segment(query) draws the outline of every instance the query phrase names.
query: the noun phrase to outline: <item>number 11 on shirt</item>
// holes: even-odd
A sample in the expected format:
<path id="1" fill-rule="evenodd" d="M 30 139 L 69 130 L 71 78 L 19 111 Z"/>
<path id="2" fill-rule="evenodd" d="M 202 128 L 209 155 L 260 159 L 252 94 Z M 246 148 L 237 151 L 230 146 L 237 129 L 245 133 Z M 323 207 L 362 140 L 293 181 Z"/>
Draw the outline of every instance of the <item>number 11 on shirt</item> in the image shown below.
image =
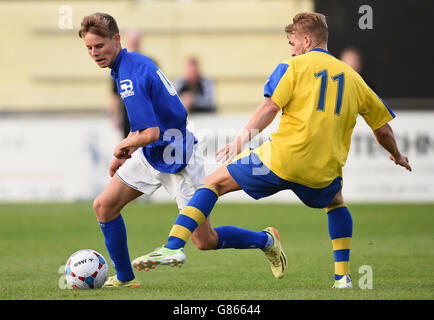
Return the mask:
<path id="1" fill-rule="evenodd" d="M 317 108 L 317 110 L 325 111 L 325 100 L 328 82 L 328 73 L 327 68 L 321 71 L 314 74 L 316 78 L 321 78 L 321 84 L 319 98 Z M 335 110 L 335 114 L 340 115 L 344 86 L 344 82 L 345 78 L 344 73 L 341 73 L 331 77 L 334 82 L 338 81 L 337 82 L 338 89 L 337 92 Z"/>

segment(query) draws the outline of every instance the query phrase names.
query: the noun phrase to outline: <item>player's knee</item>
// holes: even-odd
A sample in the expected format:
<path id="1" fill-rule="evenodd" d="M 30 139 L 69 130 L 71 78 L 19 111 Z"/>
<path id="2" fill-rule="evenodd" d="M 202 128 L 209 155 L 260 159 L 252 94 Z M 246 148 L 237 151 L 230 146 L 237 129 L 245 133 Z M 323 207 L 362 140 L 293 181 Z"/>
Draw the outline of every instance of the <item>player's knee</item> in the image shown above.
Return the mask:
<path id="1" fill-rule="evenodd" d="M 98 221 L 103 222 L 110 221 L 113 215 L 111 210 L 110 205 L 107 204 L 101 196 L 99 196 L 94 200 L 93 204 L 93 208 L 95 213 L 98 220 Z"/>
<path id="2" fill-rule="evenodd" d="M 208 185 L 209 185 L 215 188 L 220 196 L 229 192 L 239 189 L 238 185 L 235 181 L 230 175 L 226 168 L 221 167 L 224 169 L 220 169 L 213 174 L 209 175 L 210 176 L 205 177 L 202 183 Z"/>
<path id="3" fill-rule="evenodd" d="M 216 181 L 211 178 L 207 177 L 206 176 L 202 182 L 202 184 L 213 187 L 220 195 L 221 188 L 220 184 Z"/>
<path id="4" fill-rule="evenodd" d="M 197 235 L 196 235 L 193 233 L 191 237 L 191 239 L 192 241 L 199 250 L 211 250 L 215 249 L 216 245 L 211 239 L 206 239 Z"/>
<path id="5" fill-rule="evenodd" d="M 93 209 L 98 219 L 99 220 L 101 221 L 100 217 L 102 216 L 102 203 L 99 196 L 94 200 L 93 205 Z"/>
<path id="6" fill-rule="evenodd" d="M 326 208 L 330 208 L 339 205 L 344 204 L 344 200 L 342 194 L 342 193 L 340 190 L 335 196 L 326 207 Z"/>
<path id="7" fill-rule="evenodd" d="M 199 240 L 193 240 L 192 238 L 192 240 L 195 245 L 197 249 L 202 250 L 210 250 L 215 249 L 209 243 Z"/>

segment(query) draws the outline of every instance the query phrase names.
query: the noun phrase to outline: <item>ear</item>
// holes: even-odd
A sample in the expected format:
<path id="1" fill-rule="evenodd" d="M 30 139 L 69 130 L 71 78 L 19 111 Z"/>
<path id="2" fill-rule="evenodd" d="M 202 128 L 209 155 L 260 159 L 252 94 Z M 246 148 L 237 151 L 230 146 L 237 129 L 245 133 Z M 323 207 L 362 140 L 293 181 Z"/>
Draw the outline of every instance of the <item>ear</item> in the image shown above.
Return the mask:
<path id="1" fill-rule="evenodd" d="M 311 38 L 307 35 L 304 35 L 304 39 L 303 40 L 306 47 L 307 48 L 309 48 L 312 42 Z"/>
<path id="2" fill-rule="evenodd" d="M 120 44 L 120 35 L 121 34 L 117 33 L 113 36 L 112 40 L 113 38 L 116 42 L 116 44 Z"/>

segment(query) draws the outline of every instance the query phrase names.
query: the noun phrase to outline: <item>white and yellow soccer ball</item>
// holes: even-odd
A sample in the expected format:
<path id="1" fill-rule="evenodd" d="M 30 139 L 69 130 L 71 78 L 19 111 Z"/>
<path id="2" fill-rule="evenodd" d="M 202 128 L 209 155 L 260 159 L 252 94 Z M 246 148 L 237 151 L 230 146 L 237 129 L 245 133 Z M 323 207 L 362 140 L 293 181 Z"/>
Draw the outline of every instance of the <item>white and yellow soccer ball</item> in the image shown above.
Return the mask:
<path id="1" fill-rule="evenodd" d="M 65 276 L 68 287 L 75 289 L 96 289 L 102 287 L 107 279 L 108 275 L 108 266 L 104 257 L 96 251 L 91 249 L 83 249 L 77 251 L 70 256 L 65 267 Z"/>

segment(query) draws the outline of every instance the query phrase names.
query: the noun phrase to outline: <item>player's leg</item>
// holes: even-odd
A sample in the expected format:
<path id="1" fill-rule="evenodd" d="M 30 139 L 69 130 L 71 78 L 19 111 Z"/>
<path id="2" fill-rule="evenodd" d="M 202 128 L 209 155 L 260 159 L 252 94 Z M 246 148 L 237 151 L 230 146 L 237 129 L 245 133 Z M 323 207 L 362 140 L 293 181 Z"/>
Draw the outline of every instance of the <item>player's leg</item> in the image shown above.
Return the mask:
<path id="1" fill-rule="evenodd" d="M 197 189 L 185 208 L 181 210 L 169 234 L 168 241 L 166 245 L 149 254 L 139 257 L 133 261 L 133 266 L 137 268 L 148 270 L 155 265 L 182 265 L 185 260 L 183 249 L 190 236 L 198 248 L 206 250 L 213 249 L 232 248 L 245 249 L 254 247 L 264 249 L 273 243 L 273 235 L 265 231 L 258 232 L 231 226 L 224 226 L 213 229 L 210 222 L 209 215 L 219 196 L 232 191 L 241 190 L 238 184 L 229 173 L 225 165 L 215 172 L 204 179 L 202 185 Z"/>
<path id="2" fill-rule="evenodd" d="M 258 248 L 263 250 L 272 270 L 273 275 L 277 278 L 282 278 L 286 270 L 287 263 L 286 256 L 282 248 L 279 233 L 275 228 L 268 227 L 262 231 L 254 231 L 233 226 L 222 226 L 212 229 L 208 219 L 194 232 L 198 235 L 193 234 L 192 239 L 199 248 L 208 249 L 224 249 L 228 248 L 241 249 L 245 249 Z M 240 160 L 230 164 L 230 171 L 226 168 L 228 172 L 238 185 L 237 190 L 243 186 L 243 190 L 249 189 L 251 191 L 262 189 L 264 182 L 268 185 L 268 181 L 267 177 L 260 177 L 260 175 L 255 175 L 256 171 L 253 171 L 251 165 L 253 164 L 255 169 L 259 163 L 258 158 L 250 161 L 245 157 L 242 161 L 240 156 Z M 244 180 L 239 177 L 251 177 Z M 214 182 L 205 180 L 205 182 L 211 184 Z M 210 239 L 213 241 L 206 241 L 203 239 Z M 264 193 L 261 197 L 269 195 Z M 264 173 L 270 170 L 263 170 Z M 248 158 L 252 154 L 247 154 Z"/>
<path id="3" fill-rule="evenodd" d="M 176 249 L 183 248 L 193 232 L 200 225 L 207 219 L 219 197 L 224 194 L 240 189 L 239 186 L 229 173 L 226 166 L 222 166 L 213 173 L 205 178 L 202 185 L 197 189 L 185 208 L 179 214 L 169 234 L 168 241 L 165 247 L 172 250 Z"/>
<path id="4" fill-rule="evenodd" d="M 334 288 L 351 288 L 352 286 L 351 282 L 349 264 L 351 240 L 352 238 L 353 222 L 349 209 L 344 202 L 341 189 L 336 195 L 328 205 L 327 204 L 326 210 L 328 217 L 328 224 L 329 234 L 332 241 L 335 265 L 335 281 Z"/>
<path id="5" fill-rule="evenodd" d="M 211 250 L 216 249 L 218 245 L 219 237 L 216 231 L 212 226 L 210 220 L 210 216 L 204 222 L 195 229 L 191 236 L 191 240 L 199 250 Z"/>
<path id="6" fill-rule="evenodd" d="M 209 184 L 203 184 L 198 187 L 186 205 L 180 204 L 181 200 L 177 199 L 178 205 L 181 210 L 170 232 L 167 244 L 148 254 L 139 257 L 133 260 L 132 266 L 140 270 L 149 270 L 157 265 L 162 265 L 181 266 L 185 261 L 184 246 L 194 231 L 207 220 L 207 218 L 217 200 L 220 193 L 226 193 L 239 188 L 235 181 L 231 181 L 230 175 L 226 176 L 224 171 L 225 167 L 222 167 L 208 177 L 203 180 Z M 203 235 L 208 236 L 214 233 L 210 225 L 208 219 L 208 224 L 202 227 Z M 175 181 L 180 179 L 180 175 L 162 175 L 163 179 L 173 180 Z M 173 187 L 174 183 L 162 182 L 170 193 L 170 189 L 169 184 Z M 213 241 L 210 237 L 209 241 Z"/>
<path id="7" fill-rule="evenodd" d="M 93 207 L 97 218 L 99 222 L 104 223 L 108 222 L 117 218 L 120 214 L 121 209 L 127 204 L 138 197 L 142 195 L 143 193 L 127 185 L 116 175 L 115 175 L 107 185 L 101 194 L 94 200 Z"/>
<path id="8" fill-rule="evenodd" d="M 253 249 L 258 248 L 263 250 L 273 244 L 273 235 L 265 231 L 254 231 L 229 225 L 216 227 L 214 228 L 211 226 L 210 217 L 208 217 L 205 222 L 198 226 L 196 230 L 192 233 L 191 238 L 192 241 L 198 249 L 203 250 L 234 249 Z"/>
<path id="9" fill-rule="evenodd" d="M 263 250 L 270 263 L 273 275 L 277 278 L 283 278 L 287 265 L 286 256 L 281 246 L 279 232 L 274 228 L 268 227 L 262 231 L 254 231 L 233 226 L 223 226 L 212 228 L 209 216 L 205 222 L 200 225 L 191 235 L 191 239 L 198 249 L 203 250 L 213 250 L 233 248 L 234 249 L 251 249 L 258 248 Z"/>
<path id="10" fill-rule="evenodd" d="M 266 232 L 258 232 L 240 228 L 233 226 L 224 226 L 213 229 L 210 224 L 209 215 L 219 196 L 234 191 L 241 190 L 241 187 L 232 175 L 229 171 L 227 166 L 222 166 L 212 174 L 204 178 L 201 185 L 196 191 L 191 199 L 179 215 L 169 235 L 168 242 L 165 247 L 172 250 L 184 247 L 185 243 L 194 232 L 193 241 L 200 249 L 211 249 L 234 248 L 240 249 L 255 248 L 265 249 L 273 240 L 273 236 Z M 247 167 L 247 171 L 252 172 L 252 168 L 249 167 L 251 161 L 240 161 L 240 165 Z"/>
<path id="11" fill-rule="evenodd" d="M 282 248 L 278 231 L 272 227 L 268 227 L 262 231 L 255 231 L 232 226 L 222 226 L 214 228 L 211 227 L 210 218 L 209 216 L 206 221 L 199 226 L 193 233 L 191 237 L 192 242 L 201 250 L 224 249 L 252 249 L 257 248 L 263 250 L 270 264 L 273 275 L 277 278 L 283 278 L 287 265 L 286 256 Z"/>
<path id="12" fill-rule="evenodd" d="M 210 216 L 195 229 L 191 236 L 192 242 L 201 250 L 207 250 L 229 248 L 243 249 L 252 248 L 259 248 L 264 249 L 269 242 L 273 240 L 271 235 L 263 231 L 258 232 L 240 228 L 233 226 L 223 226 L 215 228 L 211 227 Z M 220 171 L 226 176 L 212 176 L 205 179 L 205 171 L 203 165 L 203 159 L 201 150 L 195 150 L 194 154 L 195 158 L 191 161 L 182 174 L 184 178 L 178 183 L 180 189 L 176 196 L 177 201 L 180 211 L 187 207 L 196 189 L 203 183 L 213 186 L 218 188 L 221 183 L 216 179 L 227 179 L 227 170 Z M 234 185 L 238 191 L 239 186 L 230 179 L 230 183 Z M 221 193 L 225 192 L 220 190 Z"/>
<path id="13" fill-rule="evenodd" d="M 233 176 L 238 169 L 237 177 L 250 175 L 257 172 L 249 166 L 253 163 L 257 167 L 258 161 L 243 160 L 231 165 L 231 174 L 225 166 L 221 168 L 203 180 L 204 184 L 197 189 L 193 197 L 188 203 L 187 207 L 181 211 L 171 231 L 168 244 L 147 255 L 137 258 L 135 267 L 144 267 L 148 270 L 153 263 L 158 264 L 181 265 L 185 259 L 183 249 L 185 242 L 190 236 L 198 248 L 203 250 L 230 248 L 245 249 L 253 247 L 263 249 L 265 254 L 271 265 L 273 273 L 277 279 L 283 277 L 287 265 L 286 258 L 281 246 L 279 235 L 276 229 L 269 227 L 262 231 L 253 231 L 232 226 L 225 226 L 212 229 L 209 214 L 219 195 L 232 191 L 239 190 L 240 186 Z M 252 175 L 251 179 L 243 181 L 243 185 L 250 185 L 250 189 L 256 198 L 267 196 L 274 193 L 278 190 L 263 192 L 265 178 Z M 256 182 L 258 186 L 261 191 L 255 192 Z"/>
<path id="14" fill-rule="evenodd" d="M 275 235 L 274 231 L 270 232 L 266 230 L 258 232 L 231 226 L 225 226 L 216 228 L 212 228 L 209 215 L 204 221 L 196 221 L 197 216 L 181 216 L 185 210 L 189 205 L 193 206 L 188 199 L 192 199 L 191 195 L 187 196 L 184 195 L 185 191 L 189 189 L 186 182 L 195 179 L 180 179 L 180 175 L 170 175 L 169 179 L 174 180 L 178 185 L 184 192 L 180 192 L 175 196 L 181 212 L 177 220 L 178 226 L 190 231 L 194 230 L 191 234 L 191 238 L 193 242 L 199 249 L 204 250 L 231 248 L 243 249 L 252 248 L 259 248 L 264 249 L 268 246 L 272 246 Z M 182 245 L 180 248 L 170 248 L 164 246 L 146 255 L 134 259 L 132 265 L 139 270 L 143 269 L 148 271 L 159 265 L 181 266 L 186 260 Z M 209 188 L 213 187 L 223 193 L 227 193 L 230 188 L 240 189 L 234 182 L 230 181 L 226 184 L 224 181 L 224 169 L 217 174 L 204 180 Z M 163 181 L 163 185 L 169 190 L 171 189 L 170 184 Z M 201 202 L 196 194 L 192 196 L 196 197 L 196 202 Z M 199 189 L 206 188 L 203 184 Z M 200 175 L 200 172 L 196 171 L 196 175 Z M 204 194 L 201 190 L 197 194 Z M 193 207 L 192 210 L 201 210 Z M 194 172 L 189 172 L 190 175 Z M 174 183 L 172 182 L 172 188 Z"/>
<path id="15" fill-rule="evenodd" d="M 140 286 L 134 280 L 135 277 L 131 266 L 127 243 L 127 235 L 124 221 L 120 212 L 126 204 L 140 196 L 143 193 L 128 186 L 115 175 L 100 195 L 94 200 L 94 210 L 105 238 L 105 243 L 111 259 L 114 265 L 116 272 L 116 277 L 110 278 L 106 286 L 117 286 L 117 280 L 124 284 L 131 284 L 131 286 Z"/>
<path id="16" fill-rule="evenodd" d="M 136 258 L 132 263 L 134 267 L 147 270 L 154 264 L 182 265 L 185 260 L 183 249 L 187 241 L 195 230 L 206 221 L 218 198 L 218 196 L 235 190 L 239 190 L 240 187 L 230 175 L 225 166 L 223 166 L 203 180 L 203 184 L 198 187 L 184 208 L 180 205 L 181 210 L 169 234 L 168 241 L 166 245 L 149 254 Z M 216 235 L 215 230 L 212 229 L 209 220 L 199 231 L 204 241 L 208 242 L 207 246 L 211 246 L 215 245 Z"/>

